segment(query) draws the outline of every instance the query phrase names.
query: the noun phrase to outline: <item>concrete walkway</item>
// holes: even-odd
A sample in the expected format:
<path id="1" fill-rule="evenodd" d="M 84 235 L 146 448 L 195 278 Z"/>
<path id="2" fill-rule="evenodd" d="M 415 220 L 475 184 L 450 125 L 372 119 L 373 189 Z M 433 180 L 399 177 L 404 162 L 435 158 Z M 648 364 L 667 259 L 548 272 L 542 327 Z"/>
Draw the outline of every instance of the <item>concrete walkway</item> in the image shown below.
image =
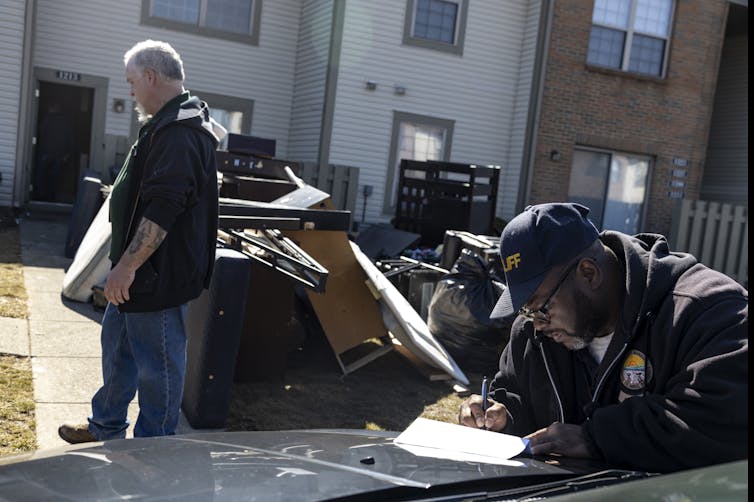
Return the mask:
<path id="1" fill-rule="evenodd" d="M 29 320 L 0 318 L 0 352 L 27 356 L 31 356 L 34 385 L 34 399 L 36 407 L 36 428 L 38 449 L 45 449 L 68 444 L 57 435 L 57 427 L 64 422 L 85 422 L 91 411 L 90 399 L 102 383 L 100 335 L 101 312 L 90 303 L 80 303 L 63 298 L 61 294 L 65 271 L 73 260 L 64 257 L 64 247 L 68 229 L 68 215 L 45 214 L 23 218 L 20 224 L 23 269 L 26 290 L 29 298 Z M 126 437 L 131 437 L 138 410 L 135 400 L 129 407 L 130 426 Z M 178 432 L 184 433 L 193 431 L 182 416 Z"/>

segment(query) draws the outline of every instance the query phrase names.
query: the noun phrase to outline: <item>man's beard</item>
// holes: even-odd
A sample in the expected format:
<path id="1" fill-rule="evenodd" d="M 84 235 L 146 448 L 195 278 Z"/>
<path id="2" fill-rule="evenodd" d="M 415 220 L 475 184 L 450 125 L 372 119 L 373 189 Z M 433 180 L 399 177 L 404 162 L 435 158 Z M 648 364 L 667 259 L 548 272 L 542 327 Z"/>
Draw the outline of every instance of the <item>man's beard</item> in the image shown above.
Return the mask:
<path id="1" fill-rule="evenodd" d="M 604 328 L 607 324 L 607 316 L 606 312 L 602 310 L 598 310 L 593 301 L 580 291 L 576 290 L 573 294 L 573 298 L 575 306 L 575 318 L 580 321 L 573 332 L 564 332 L 571 338 L 570 343 L 567 347 L 570 350 L 579 350 L 587 347 Z"/>
<path id="2" fill-rule="evenodd" d="M 580 350 L 588 347 L 591 342 L 586 342 L 585 339 L 578 337 L 574 337 L 570 340 L 570 344 L 566 345 L 564 344 L 569 350 L 574 351 Z"/>
<path id="3" fill-rule="evenodd" d="M 152 117 L 152 115 L 148 114 L 143 106 L 139 103 L 135 101 L 135 110 L 137 113 L 137 120 L 140 125 L 142 125 L 149 121 Z"/>

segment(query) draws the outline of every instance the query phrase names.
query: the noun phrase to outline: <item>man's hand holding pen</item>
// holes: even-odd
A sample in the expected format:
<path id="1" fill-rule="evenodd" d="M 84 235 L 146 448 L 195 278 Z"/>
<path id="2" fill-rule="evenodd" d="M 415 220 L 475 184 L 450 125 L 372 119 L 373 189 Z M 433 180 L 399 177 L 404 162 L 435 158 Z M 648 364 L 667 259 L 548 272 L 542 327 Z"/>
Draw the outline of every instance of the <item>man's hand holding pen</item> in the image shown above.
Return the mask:
<path id="1" fill-rule="evenodd" d="M 488 380 L 486 376 L 483 377 L 481 394 L 482 402 L 482 410 L 483 414 L 486 414 L 487 409 L 489 402 L 488 403 L 489 389 L 489 384 Z M 486 424 L 481 427 L 483 430 L 487 430 Z"/>
<path id="2" fill-rule="evenodd" d="M 507 410 L 504 405 L 488 398 L 487 403 L 486 411 L 484 411 L 483 400 L 481 395 L 474 394 L 469 397 L 461 406 L 459 414 L 459 424 L 470 427 L 481 428 L 485 428 L 490 431 L 499 432 L 503 430 L 507 423 Z"/>

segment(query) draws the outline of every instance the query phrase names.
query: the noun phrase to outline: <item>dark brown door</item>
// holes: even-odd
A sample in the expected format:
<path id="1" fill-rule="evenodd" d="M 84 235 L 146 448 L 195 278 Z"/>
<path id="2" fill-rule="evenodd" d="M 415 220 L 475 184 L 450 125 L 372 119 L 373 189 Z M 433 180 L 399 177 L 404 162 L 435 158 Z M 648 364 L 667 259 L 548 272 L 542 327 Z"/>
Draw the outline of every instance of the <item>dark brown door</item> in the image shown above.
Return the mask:
<path id="1" fill-rule="evenodd" d="M 72 204 L 75 200 L 79 177 L 83 169 L 88 167 L 91 135 L 94 89 L 86 87 L 47 82 L 39 82 L 39 96 L 31 197 L 34 201 L 54 202 Z"/>

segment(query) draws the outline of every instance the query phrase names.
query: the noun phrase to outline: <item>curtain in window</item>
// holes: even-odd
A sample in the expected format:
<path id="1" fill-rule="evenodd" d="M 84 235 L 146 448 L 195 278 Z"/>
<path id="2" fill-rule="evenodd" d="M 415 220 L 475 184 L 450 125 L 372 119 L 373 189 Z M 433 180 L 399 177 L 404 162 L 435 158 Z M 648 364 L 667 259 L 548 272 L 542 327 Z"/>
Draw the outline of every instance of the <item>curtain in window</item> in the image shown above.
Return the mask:
<path id="1" fill-rule="evenodd" d="M 603 228 L 620 231 L 630 234 L 634 234 L 640 232 L 640 225 L 644 202 L 649 164 L 647 160 L 620 154 L 612 154 L 608 190 L 603 219 Z"/>
<path id="2" fill-rule="evenodd" d="M 401 122 L 399 132 L 398 151 L 396 157 L 395 173 L 391 190 L 391 205 L 395 205 L 399 174 L 398 171 L 401 159 L 417 160 L 421 161 L 432 160 L 442 160 L 444 148 L 445 134 L 445 128 L 409 122 Z M 406 176 L 419 177 L 423 176 L 423 172 L 417 171 L 407 171 Z"/>
<path id="3" fill-rule="evenodd" d="M 210 107 L 210 116 L 223 126 L 230 133 L 243 133 L 241 129 L 243 116 L 243 113 L 239 111 L 232 111 L 214 107 Z M 226 149 L 227 145 L 227 135 L 220 143 L 218 146 L 219 149 Z"/>

